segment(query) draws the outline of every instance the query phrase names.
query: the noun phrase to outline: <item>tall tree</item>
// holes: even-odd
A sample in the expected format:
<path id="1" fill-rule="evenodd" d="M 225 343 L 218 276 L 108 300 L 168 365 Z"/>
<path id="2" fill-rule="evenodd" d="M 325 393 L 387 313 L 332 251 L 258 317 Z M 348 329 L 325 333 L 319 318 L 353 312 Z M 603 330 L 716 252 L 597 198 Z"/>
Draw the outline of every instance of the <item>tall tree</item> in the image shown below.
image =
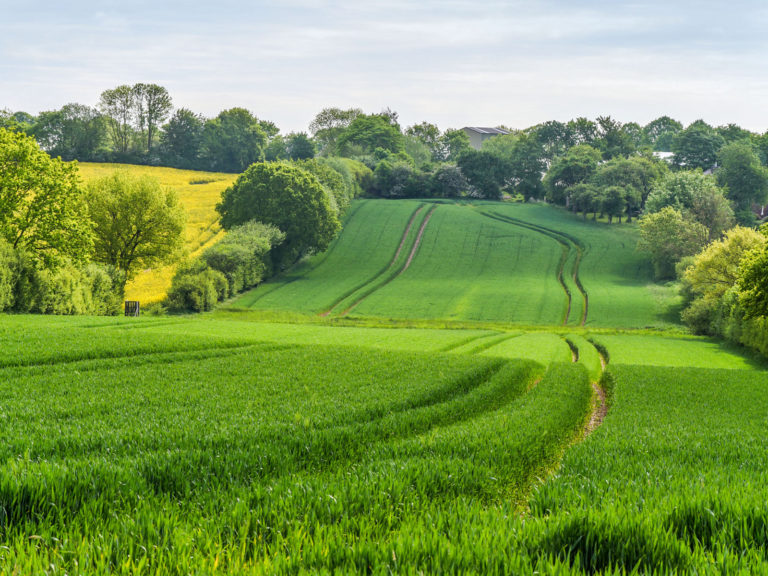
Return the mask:
<path id="1" fill-rule="evenodd" d="M 294 160 L 301 160 L 314 158 L 316 152 L 316 148 L 314 143 L 305 132 L 301 132 L 288 134 L 286 138 L 286 150 L 288 157 Z"/>
<path id="2" fill-rule="evenodd" d="M 181 168 L 199 168 L 202 142 L 205 120 L 201 115 L 196 114 L 184 107 L 175 111 L 169 120 L 164 126 L 160 138 L 160 152 L 162 161 L 171 166 Z"/>
<path id="3" fill-rule="evenodd" d="M 361 109 L 357 108 L 346 109 L 334 108 L 324 108 L 321 112 L 320 111 L 309 125 L 309 130 L 316 142 L 321 154 L 325 156 L 334 154 L 336 150 L 337 140 L 340 135 L 350 124 L 355 118 L 363 113 Z"/>
<path id="4" fill-rule="evenodd" d="M 262 159 L 267 139 L 258 119 L 247 110 L 242 108 L 233 108 L 221 112 L 217 117 L 206 122 L 203 135 L 203 152 L 211 169 L 235 173 L 244 171 L 250 164 Z"/>
<path id="5" fill-rule="evenodd" d="M 635 151 L 635 146 L 629 133 L 625 131 L 622 123 L 608 116 L 600 116 L 596 120 L 598 131 L 598 137 L 596 141 L 596 147 L 600 149 L 604 159 L 608 160 L 615 157 L 622 156 L 626 157 Z"/>
<path id="6" fill-rule="evenodd" d="M 708 231 L 708 239 L 713 240 L 717 238 L 733 224 L 733 211 L 722 190 L 717 185 L 714 177 L 704 174 L 700 171 L 680 171 L 666 174 L 663 178 L 656 181 L 645 205 L 646 213 L 656 213 L 667 207 L 671 207 L 678 211 L 688 220 L 696 221 L 706 227 Z"/>
<path id="7" fill-rule="evenodd" d="M 708 234 L 706 228 L 697 222 L 686 220 L 680 212 L 668 205 L 658 212 L 643 215 L 640 220 L 640 240 L 638 244 L 638 250 L 648 253 L 654 266 L 655 275 L 657 279 L 673 278 L 675 274 L 675 266 L 684 256 L 691 256 L 697 253 L 706 245 Z"/>
<path id="8" fill-rule="evenodd" d="M 70 103 L 55 111 L 46 111 L 39 114 L 33 128 L 32 133 L 44 149 L 53 156 L 59 156 L 66 161 L 76 160 L 86 161 L 93 160 L 106 135 L 104 119 L 97 110 L 77 103 Z"/>
<path id="9" fill-rule="evenodd" d="M 768 201 L 768 170 L 762 165 L 758 156 L 748 142 L 740 141 L 726 145 L 720 151 L 719 158 L 721 167 L 716 174 L 718 182 L 727 189 L 727 195 L 734 204 L 737 212 L 744 223 L 751 223 L 754 219 L 750 212 L 753 203 L 762 205 Z"/>
<path id="10" fill-rule="evenodd" d="M 577 145 L 568 150 L 567 154 L 552 164 L 544 179 L 544 183 L 546 190 L 547 199 L 558 204 L 570 205 L 569 196 L 569 188 L 577 184 L 585 182 L 592 178 L 602 157 L 600 151 L 588 145 Z"/>
<path id="11" fill-rule="evenodd" d="M 406 128 L 405 134 L 416 139 L 426 146 L 429 150 L 433 161 L 440 161 L 440 138 L 441 134 L 439 128 L 434 124 L 426 122 L 422 122 L 419 124 L 415 124 Z"/>
<path id="12" fill-rule="evenodd" d="M 186 215 L 173 190 L 163 190 L 157 180 L 147 176 L 135 177 L 124 171 L 116 171 L 111 175 L 90 182 L 88 186 L 88 204 L 95 227 L 94 260 L 114 266 L 124 272 L 126 280 L 133 278 L 138 270 L 174 261 L 179 255 L 183 246 Z"/>
<path id="13" fill-rule="evenodd" d="M 677 134 L 673 142 L 674 161 L 678 166 L 690 169 L 699 168 L 706 170 L 712 168 L 717 160 L 717 155 L 726 141 L 710 126 L 701 120 L 697 120 Z"/>
<path id="14" fill-rule="evenodd" d="M 662 116 L 648 123 L 643 129 L 647 141 L 655 151 L 660 151 L 671 152 L 675 136 L 683 130 L 683 125 L 679 122 L 667 116 Z"/>
<path id="15" fill-rule="evenodd" d="M 146 152 L 151 154 L 158 127 L 169 115 L 172 109 L 172 100 L 166 88 L 155 84 L 138 83 L 133 86 L 134 100 L 139 128 L 142 133 L 146 128 Z"/>
<path id="16" fill-rule="evenodd" d="M 355 155 L 356 153 L 371 154 L 378 148 L 395 153 L 404 151 L 404 138 L 397 124 L 393 124 L 389 116 L 383 114 L 371 115 L 362 114 L 355 117 L 346 129 L 337 137 L 337 151 L 343 156 Z"/>
<path id="17" fill-rule="evenodd" d="M 88 217 L 88 210 L 79 181 L 77 165 L 65 163 L 58 159 L 52 159 L 41 150 L 34 139 L 22 133 L 0 129 L 0 234 L 13 248 L 26 250 L 45 267 L 55 267 L 66 257 L 80 262 L 86 260 L 93 248 L 92 225 Z"/>
<path id="18" fill-rule="evenodd" d="M 136 116 L 136 108 L 135 93 L 132 87 L 127 85 L 122 85 L 113 89 L 102 92 L 99 103 L 99 109 L 106 118 L 109 133 L 115 150 L 122 154 L 127 154 L 130 146 L 132 131 L 132 124 Z"/>

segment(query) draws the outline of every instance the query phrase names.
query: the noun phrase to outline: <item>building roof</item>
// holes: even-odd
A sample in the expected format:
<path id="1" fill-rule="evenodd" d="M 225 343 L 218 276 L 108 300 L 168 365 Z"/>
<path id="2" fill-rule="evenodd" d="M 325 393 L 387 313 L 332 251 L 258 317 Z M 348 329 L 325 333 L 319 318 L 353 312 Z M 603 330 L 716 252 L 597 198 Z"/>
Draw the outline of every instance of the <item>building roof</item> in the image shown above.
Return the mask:
<path id="1" fill-rule="evenodd" d="M 502 129 L 487 127 L 464 127 L 464 130 L 470 130 L 482 134 L 505 135 L 510 134 L 510 132 Z"/>

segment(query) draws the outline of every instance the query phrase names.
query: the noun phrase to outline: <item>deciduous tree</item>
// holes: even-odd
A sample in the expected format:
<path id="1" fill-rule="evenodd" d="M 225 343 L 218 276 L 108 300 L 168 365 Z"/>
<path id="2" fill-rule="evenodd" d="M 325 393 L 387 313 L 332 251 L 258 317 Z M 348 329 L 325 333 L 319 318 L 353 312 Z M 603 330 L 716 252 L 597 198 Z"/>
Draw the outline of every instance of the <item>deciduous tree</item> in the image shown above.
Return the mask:
<path id="1" fill-rule="evenodd" d="M 111 175 L 90 182 L 88 186 L 88 204 L 95 227 L 94 260 L 114 266 L 124 272 L 126 279 L 131 279 L 141 269 L 172 262 L 179 256 L 183 247 L 186 216 L 173 190 L 163 190 L 157 180 L 147 176 L 135 177 L 124 171 L 116 171 Z"/>
<path id="2" fill-rule="evenodd" d="M 26 249 L 36 261 L 47 267 L 56 267 L 65 257 L 80 262 L 85 261 L 93 248 L 92 226 L 79 182 L 77 165 L 64 163 L 59 159 L 52 159 L 41 150 L 34 139 L 21 133 L 0 129 L 0 235 L 15 249 Z"/>

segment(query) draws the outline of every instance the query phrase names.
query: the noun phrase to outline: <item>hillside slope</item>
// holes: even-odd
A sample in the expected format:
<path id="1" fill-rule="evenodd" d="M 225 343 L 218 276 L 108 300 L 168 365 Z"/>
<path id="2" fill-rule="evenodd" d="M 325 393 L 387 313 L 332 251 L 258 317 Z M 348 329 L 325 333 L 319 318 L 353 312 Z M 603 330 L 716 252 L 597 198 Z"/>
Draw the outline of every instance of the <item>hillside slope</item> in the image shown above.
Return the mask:
<path id="1" fill-rule="evenodd" d="M 338 317 L 365 317 L 624 327 L 657 327 L 669 324 L 667 311 L 674 298 L 670 291 L 653 284 L 651 268 L 636 251 L 637 231 L 634 226 L 590 222 L 550 206 L 489 202 L 437 203 L 412 200 L 360 200 L 354 204 L 343 232 L 326 254 L 315 256 L 236 301 L 233 306 L 266 310 L 284 310 Z"/>

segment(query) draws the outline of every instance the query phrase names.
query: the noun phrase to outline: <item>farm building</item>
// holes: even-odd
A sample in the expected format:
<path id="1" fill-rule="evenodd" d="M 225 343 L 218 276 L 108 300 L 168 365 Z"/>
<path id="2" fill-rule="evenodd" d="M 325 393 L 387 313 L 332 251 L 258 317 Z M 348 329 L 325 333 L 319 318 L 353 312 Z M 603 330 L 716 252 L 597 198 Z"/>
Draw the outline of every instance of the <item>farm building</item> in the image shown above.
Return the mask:
<path id="1" fill-rule="evenodd" d="M 508 134 L 511 133 L 503 129 L 484 127 L 464 127 L 463 130 L 469 137 L 471 146 L 475 149 L 479 149 L 484 141 L 495 136 Z"/>

